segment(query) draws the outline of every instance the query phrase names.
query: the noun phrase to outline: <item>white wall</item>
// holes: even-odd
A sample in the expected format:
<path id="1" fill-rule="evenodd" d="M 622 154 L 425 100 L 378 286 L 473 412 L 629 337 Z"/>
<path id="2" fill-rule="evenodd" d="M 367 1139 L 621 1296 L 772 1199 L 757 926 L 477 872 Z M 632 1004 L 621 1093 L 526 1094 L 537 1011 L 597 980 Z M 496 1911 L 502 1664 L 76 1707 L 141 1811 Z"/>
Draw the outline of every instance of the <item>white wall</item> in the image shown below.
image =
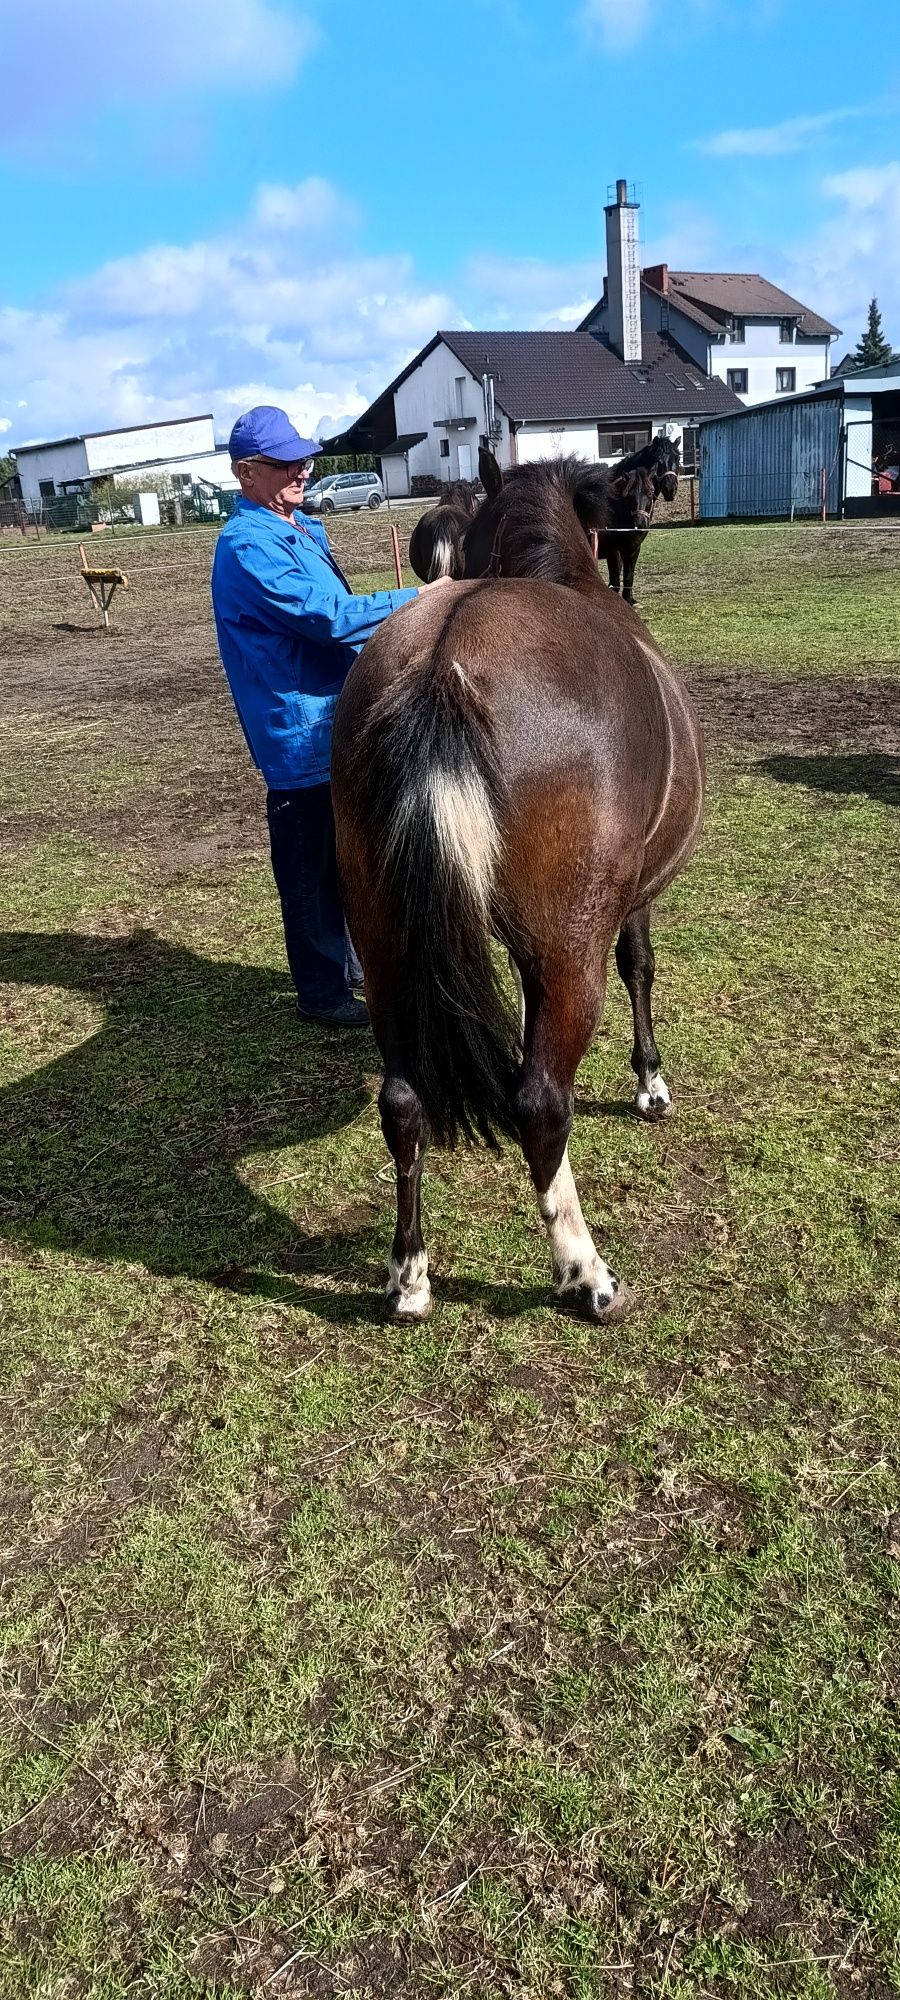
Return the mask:
<path id="1" fill-rule="evenodd" d="M 845 395 L 843 416 L 846 427 L 844 499 L 870 498 L 872 493 L 873 411 L 871 397 Z"/>
<path id="2" fill-rule="evenodd" d="M 62 490 L 64 483 L 86 479 L 88 473 L 86 452 L 82 440 L 76 440 L 68 443 L 47 445 L 24 453 L 17 461 L 17 468 L 21 484 L 23 499 L 27 507 L 37 510 L 40 504 L 40 481 L 53 480 L 57 494 Z"/>
<path id="3" fill-rule="evenodd" d="M 231 461 L 227 449 L 190 457 L 176 457 L 162 463 L 150 459 L 125 467 L 117 466 L 113 478 L 131 484 L 145 473 L 153 483 L 162 478 L 171 479 L 173 474 L 187 475 L 193 479 L 204 479 L 215 485 L 237 491 L 238 483 L 231 471 Z"/>
<path id="4" fill-rule="evenodd" d="M 562 425 L 530 424 L 521 427 L 516 434 L 516 455 L 518 463 L 525 464 L 567 453 L 575 453 L 593 463 L 598 461 L 598 426 L 594 423 L 586 426 L 571 424 Z"/>
<path id="5" fill-rule="evenodd" d="M 95 476 L 111 470 L 135 466 L 145 466 L 154 461 L 178 459 L 192 454 L 207 455 L 215 452 L 213 420 L 210 415 L 188 420 L 108 433 L 85 439 L 89 472 Z"/>
<path id="6" fill-rule="evenodd" d="M 473 479 L 477 476 L 478 441 L 484 430 L 484 411 L 481 381 L 476 381 L 455 354 L 441 341 L 393 394 L 397 436 L 424 430 L 426 438 L 409 452 L 410 476 L 428 475 L 448 484 L 460 477 L 458 450 L 460 444 L 469 446 Z M 457 378 L 463 378 L 462 414 L 475 420 L 459 431 L 434 428 L 436 420 L 457 413 Z M 497 455 L 501 465 L 509 465 L 508 421 L 498 412 L 502 427 Z M 440 439 L 449 437 L 450 457 L 440 455 Z"/>
<path id="7" fill-rule="evenodd" d="M 777 398 L 778 392 L 776 370 L 790 366 L 796 370 L 795 392 L 810 388 L 829 375 L 829 340 L 781 342 L 779 336 L 779 321 L 745 323 L 745 340 L 710 343 L 710 373 L 727 382 L 728 370 L 746 368 L 748 379 L 747 393 L 736 391 L 746 407 Z"/>

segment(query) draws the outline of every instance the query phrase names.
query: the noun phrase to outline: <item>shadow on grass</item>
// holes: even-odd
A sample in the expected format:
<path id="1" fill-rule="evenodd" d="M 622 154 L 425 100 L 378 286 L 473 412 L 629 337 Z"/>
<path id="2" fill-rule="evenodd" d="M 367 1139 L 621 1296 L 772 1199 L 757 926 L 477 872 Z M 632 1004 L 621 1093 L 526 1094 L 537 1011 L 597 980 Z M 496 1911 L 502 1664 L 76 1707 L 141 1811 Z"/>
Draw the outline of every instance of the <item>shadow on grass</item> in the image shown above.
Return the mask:
<path id="1" fill-rule="evenodd" d="M 823 755 L 774 755 L 760 761 L 756 768 L 781 782 L 797 784 L 842 795 L 865 794 L 878 801 L 896 807 L 900 806 L 900 755 L 884 754 Z"/>
<path id="2" fill-rule="evenodd" d="M 0 982 L 75 990 L 104 1009 L 104 1023 L 79 1044 L 0 1092 L 0 1228 L 7 1239 L 145 1266 L 163 1275 L 184 1274 L 227 1285 L 247 1266 L 284 1267 L 284 1287 L 292 1291 L 291 1265 L 328 1273 L 347 1265 L 350 1239 L 355 1276 L 369 1246 L 357 1240 L 376 1233 L 374 1212 L 340 1211 L 341 1187 L 323 1184 L 322 1209 L 329 1226 L 317 1232 L 314 1209 L 301 1228 L 242 1181 L 236 1166 L 249 1155 L 311 1142 L 347 1127 L 364 1109 L 378 1058 L 370 1037 L 321 1031 L 298 1024 L 287 974 L 207 959 L 145 932 L 117 941 L 69 933 L 32 934 L 0 934 Z"/>

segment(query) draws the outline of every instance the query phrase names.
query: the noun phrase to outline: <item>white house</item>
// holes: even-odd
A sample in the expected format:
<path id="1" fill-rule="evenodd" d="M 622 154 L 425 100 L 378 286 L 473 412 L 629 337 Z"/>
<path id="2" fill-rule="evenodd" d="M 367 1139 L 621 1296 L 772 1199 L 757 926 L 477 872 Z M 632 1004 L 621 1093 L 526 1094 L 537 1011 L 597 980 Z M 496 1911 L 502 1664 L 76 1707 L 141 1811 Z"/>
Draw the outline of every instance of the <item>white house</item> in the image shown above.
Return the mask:
<path id="1" fill-rule="evenodd" d="M 21 446 L 12 450 L 24 503 L 36 513 L 43 503 L 73 493 L 88 493 L 96 483 L 126 479 L 131 483 L 145 474 L 154 478 L 167 474 L 174 486 L 189 487 L 195 479 L 230 488 L 235 486 L 228 451 L 216 448 L 212 414 L 208 414 L 70 437 L 50 442 Z"/>
<path id="2" fill-rule="evenodd" d="M 326 448 L 377 455 L 389 494 L 407 494 L 418 475 L 448 483 L 476 476 L 478 441 L 489 437 L 502 466 L 571 449 L 590 460 L 614 460 L 663 431 L 681 443 L 683 468 L 692 471 L 697 465 L 699 427 L 706 418 L 738 411 L 748 403 L 807 387 L 828 373 L 830 344 L 838 329 L 757 275 L 671 272 L 665 264 L 640 271 L 638 207 L 621 179 L 605 209 L 608 274 L 602 298 L 577 329 L 569 332 L 438 331 L 373 405 Z"/>
<path id="3" fill-rule="evenodd" d="M 663 263 L 640 271 L 640 325 L 645 334 L 667 332 L 707 375 L 722 379 L 745 406 L 807 390 L 830 375 L 830 346 L 840 330 L 758 274 L 674 271 Z M 581 329 L 604 339 L 613 339 L 614 323 L 609 279 L 602 298 L 581 323 Z"/>

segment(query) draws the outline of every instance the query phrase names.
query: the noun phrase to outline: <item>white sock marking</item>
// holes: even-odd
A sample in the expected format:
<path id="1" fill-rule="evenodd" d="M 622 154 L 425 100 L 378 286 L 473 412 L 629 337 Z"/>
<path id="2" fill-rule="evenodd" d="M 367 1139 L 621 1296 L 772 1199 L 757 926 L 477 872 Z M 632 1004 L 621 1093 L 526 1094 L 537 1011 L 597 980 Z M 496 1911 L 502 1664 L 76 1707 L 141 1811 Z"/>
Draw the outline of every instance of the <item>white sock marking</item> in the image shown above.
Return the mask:
<path id="1" fill-rule="evenodd" d="M 669 1106 L 671 1102 L 671 1094 L 660 1071 L 653 1076 L 644 1078 L 639 1084 L 636 1096 L 636 1109 L 642 1115 L 647 1115 L 655 1105 Z"/>
<path id="2" fill-rule="evenodd" d="M 398 1317 L 422 1317 L 429 1311 L 431 1302 L 431 1288 L 428 1276 L 428 1253 L 423 1249 L 404 1260 L 402 1265 L 397 1263 L 392 1254 L 388 1257 L 388 1276 L 387 1295 L 389 1300 L 398 1299 L 394 1309 Z"/>
<path id="3" fill-rule="evenodd" d="M 597 1251 L 584 1220 L 566 1148 L 556 1175 L 545 1193 L 538 1195 L 538 1204 L 550 1242 L 558 1292 L 565 1293 L 583 1286 L 606 1295 L 611 1304 L 618 1284 Z"/>

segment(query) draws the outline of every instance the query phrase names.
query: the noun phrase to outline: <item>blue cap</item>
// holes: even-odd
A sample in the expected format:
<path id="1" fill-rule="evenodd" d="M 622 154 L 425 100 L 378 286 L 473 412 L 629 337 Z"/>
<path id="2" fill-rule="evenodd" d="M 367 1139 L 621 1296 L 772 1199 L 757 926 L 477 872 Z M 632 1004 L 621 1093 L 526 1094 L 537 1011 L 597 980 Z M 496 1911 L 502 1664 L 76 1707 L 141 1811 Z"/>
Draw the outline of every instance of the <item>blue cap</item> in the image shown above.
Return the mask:
<path id="1" fill-rule="evenodd" d="M 257 406 L 237 419 L 229 438 L 229 449 L 232 460 L 237 461 L 259 455 L 286 462 L 312 457 L 323 449 L 318 441 L 302 437 L 291 423 L 285 411 L 274 406 Z"/>

